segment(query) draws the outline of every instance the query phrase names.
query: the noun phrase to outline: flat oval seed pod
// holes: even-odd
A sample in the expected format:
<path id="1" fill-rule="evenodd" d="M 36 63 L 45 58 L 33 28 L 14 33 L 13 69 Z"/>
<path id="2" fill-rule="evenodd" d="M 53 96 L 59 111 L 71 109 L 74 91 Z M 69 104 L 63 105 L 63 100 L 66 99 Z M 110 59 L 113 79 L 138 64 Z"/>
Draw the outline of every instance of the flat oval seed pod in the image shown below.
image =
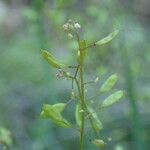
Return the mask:
<path id="1" fill-rule="evenodd" d="M 44 50 L 42 50 L 42 55 L 43 57 L 52 67 L 60 69 L 66 67 L 66 65 L 59 63 L 48 51 Z"/>
<path id="2" fill-rule="evenodd" d="M 118 102 L 123 96 L 124 92 L 122 90 L 118 90 L 120 91 L 117 91 L 112 94 L 105 99 L 102 103 L 100 107 L 101 108 L 109 107 L 110 106 Z"/>
<path id="3" fill-rule="evenodd" d="M 100 90 L 102 92 L 107 92 L 113 88 L 113 87 L 116 83 L 118 78 L 116 74 L 112 74 L 104 83 L 101 87 Z"/>
<path id="4" fill-rule="evenodd" d="M 103 148 L 106 144 L 103 140 L 99 139 L 94 139 L 92 142 L 93 144 L 99 148 Z"/>
<path id="5" fill-rule="evenodd" d="M 119 30 L 115 30 L 115 31 L 111 33 L 106 37 L 96 42 L 95 44 L 100 46 L 101 45 L 107 44 L 109 42 L 114 38 L 116 37 L 116 36 L 119 32 Z"/>

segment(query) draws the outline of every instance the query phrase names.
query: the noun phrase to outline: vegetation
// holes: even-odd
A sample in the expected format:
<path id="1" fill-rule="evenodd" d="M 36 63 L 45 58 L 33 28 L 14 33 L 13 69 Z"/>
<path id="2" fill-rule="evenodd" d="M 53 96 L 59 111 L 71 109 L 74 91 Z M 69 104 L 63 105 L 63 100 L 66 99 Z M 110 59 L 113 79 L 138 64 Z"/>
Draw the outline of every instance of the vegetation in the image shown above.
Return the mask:
<path id="1" fill-rule="evenodd" d="M 0 73 L 0 149 L 23 150 L 78 150 L 83 140 L 83 148 L 89 150 L 103 149 L 112 150 L 150 150 L 149 137 L 149 116 L 150 112 L 149 107 L 149 101 L 150 97 L 149 88 L 149 80 L 150 75 L 149 68 L 150 59 L 149 44 L 149 14 L 148 1 L 144 0 L 127 1 L 109 0 L 86 0 L 82 1 L 76 0 L 24 0 L 20 1 L 14 0 L 1 0 L 0 3 Z M 61 30 L 66 28 L 68 23 L 72 25 L 73 29 L 64 32 Z M 81 127 L 84 127 L 83 133 L 82 141 L 81 138 Z M 71 17 L 75 22 L 71 21 L 64 23 Z M 84 85 L 80 82 L 82 73 Z M 79 91 L 77 86 L 76 79 L 79 84 Z M 124 96 L 121 99 L 122 93 L 123 89 Z M 46 116 L 45 110 L 49 111 Z M 75 24 L 78 29 L 75 31 Z M 83 115 L 84 117 L 84 126 L 83 125 Z M 77 34 L 79 37 L 79 43 L 78 41 Z M 75 76 L 78 67 L 77 75 Z M 85 104 L 83 105 L 83 99 Z"/>
<path id="2" fill-rule="evenodd" d="M 85 58 L 88 52 L 88 49 L 96 46 L 100 46 L 107 43 L 113 39 L 118 33 L 118 31 L 117 30 L 110 34 L 106 37 L 105 38 L 94 43 L 88 45 L 86 41 L 87 40 L 81 40 L 79 35 L 80 29 L 81 27 L 79 23 L 75 23 L 71 20 L 68 21 L 68 22 L 63 25 L 64 31 L 68 32 L 68 37 L 71 38 L 76 37 L 78 45 L 77 55 L 76 57 L 77 61 L 76 65 L 70 66 L 72 65 L 66 65 L 58 63 L 52 55 L 48 52 L 44 50 L 42 52 L 43 58 L 53 67 L 59 69 L 59 71 L 57 75 L 57 77 L 69 79 L 71 80 L 72 84 L 71 99 L 66 103 L 57 103 L 52 105 L 46 104 L 44 104 L 43 109 L 41 113 L 41 118 L 51 119 L 54 123 L 58 125 L 66 128 L 71 127 L 71 123 L 64 119 L 61 114 L 67 106 L 72 100 L 76 100 L 76 108 L 75 112 L 76 122 L 79 127 L 80 137 L 80 145 L 78 149 L 83 150 L 84 143 L 85 131 L 86 119 L 89 119 L 91 127 L 96 136 L 92 143 L 98 147 L 100 148 L 104 146 L 105 144 L 104 140 L 99 139 L 99 133 L 103 128 L 103 126 L 101 122 L 98 118 L 97 113 L 92 107 L 90 103 L 89 98 L 86 97 L 85 92 L 86 92 L 85 85 L 92 83 L 97 83 L 98 81 L 98 77 L 93 81 L 89 81 L 85 82 L 84 77 L 84 72 Z M 108 97 L 100 104 L 95 104 L 96 106 L 99 105 L 97 109 L 100 111 L 103 107 L 104 108 L 108 107 L 117 102 L 121 99 L 123 95 L 123 91 L 120 90 L 115 92 Z M 110 91 L 115 84 L 117 80 L 117 74 L 112 74 L 101 87 L 98 91 L 98 94 L 91 98 L 90 99 L 94 103 L 93 101 L 99 96 L 99 93 L 104 93 Z M 75 75 L 71 75 L 69 74 L 71 73 L 66 71 L 67 68 L 75 69 L 74 74 Z M 76 85 L 77 90 L 74 89 L 74 82 Z"/>

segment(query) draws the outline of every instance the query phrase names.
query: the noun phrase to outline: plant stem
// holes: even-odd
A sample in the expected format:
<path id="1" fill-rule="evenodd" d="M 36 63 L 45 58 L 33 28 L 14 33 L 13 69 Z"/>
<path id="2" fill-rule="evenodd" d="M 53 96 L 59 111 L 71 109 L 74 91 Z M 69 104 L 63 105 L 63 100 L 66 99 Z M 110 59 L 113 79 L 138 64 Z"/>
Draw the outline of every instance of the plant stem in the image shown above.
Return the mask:
<path id="1" fill-rule="evenodd" d="M 84 89 L 83 74 L 83 67 L 81 64 L 80 69 L 80 78 L 81 82 L 80 80 L 81 94 L 80 100 L 81 102 L 81 106 L 82 110 L 85 110 L 84 103 Z M 84 138 L 84 126 L 85 116 L 85 112 L 83 112 L 82 115 L 81 125 L 80 138 L 81 138 L 80 141 L 80 150 L 84 149 L 83 148 Z"/>
<path id="2" fill-rule="evenodd" d="M 84 110 L 84 111 L 81 116 L 81 122 L 80 137 L 80 150 L 83 150 L 84 140 L 84 129 L 85 123 L 84 125 L 85 121 L 85 110 L 86 106 L 85 101 L 84 90 L 85 92 L 84 87 L 84 76 L 83 78 L 84 74 L 83 67 L 84 67 L 83 52 L 83 51 L 80 45 L 80 39 L 78 33 L 77 31 L 77 40 L 79 48 L 80 53 L 79 62 L 79 63 L 76 74 L 75 75 L 75 79 L 78 71 L 79 69 L 79 80 L 80 78 L 79 83 L 76 79 L 76 82 L 77 84 L 80 97 L 80 101 L 82 110 Z"/>

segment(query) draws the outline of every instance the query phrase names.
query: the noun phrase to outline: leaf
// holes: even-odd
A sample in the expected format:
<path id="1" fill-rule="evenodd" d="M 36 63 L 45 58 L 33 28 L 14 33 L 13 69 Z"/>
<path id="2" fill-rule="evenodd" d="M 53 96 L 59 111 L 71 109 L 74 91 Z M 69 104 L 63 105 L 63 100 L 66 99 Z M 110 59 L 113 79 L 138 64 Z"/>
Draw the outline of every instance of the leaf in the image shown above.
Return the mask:
<path id="1" fill-rule="evenodd" d="M 101 46 L 99 45 L 103 45 L 109 42 L 114 38 L 116 37 L 116 36 L 119 32 L 119 30 L 115 30 L 115 31 L 111 33 L 106 37 L 96 42 L 95 44 Z"/>
<path id="2" fill-rule="evenodd" d="M 45 104 L 44 103 L 43 108 L 41 113 L 40 116 L 45 119 L 50 119 L 56 124 L 62 127 L 68 128 L 69 126 L 70 128 L 70 124 L 67 120 L 62 117 L 61 113 L 64 109 L 65 108 L 65 104 L 63 103 L 58 103 L 53 105 Z"/>
<path id="3" fill-rule="evenodd" d="M 116 74 L 114 74 L 110 76 L 101 87 L 100 90 L 102 92 L 107 92 L 112 89 L 112 88 L 116 83 L 118 78 Z"/>
<path id="4" fill-rule="evenodd" d="M 63 110 L 64 112 L 64 110 L 66 106 L 66 104 L 64 103 L 56 103 L 58 104 L 54 104 L 52 107 L 57 110 L 57 111 L 61 113 Z"/>
<path id="5" fill-rule="evenodd" d="M 2 144 L 8 147 L 12 145 L 12 141 L 11 132 L 5 128 L 1 127 L 0 128 L 0 144 Z"/>
<path id="6" fill-rule="evenodd" d="M 94 127 L 97 131 L 99 131 L 103 129 L 103 126 L 101 122 L 98 118 L 98 117 L 96 113 L 92 108 L 88 106 L 88 109 L 93 123 Z"/>
<path id="7" fill-rule="evenodd" d="M 66 67 L 66 65 L 59 63 L 48 51 L 44 50 L 42 50 L 42 55 L 43 57 L 52 67 L 60 69 Z"/>
<path id="8" fill-rule="evenodd" d="M 101 106 L 101 108 L 107 107 L 112 105 L 119 101 L 123 96 L 124 92 L 120 90 L 121 91 L 117 91 L 108 97 L 104 100 Z"/>
<path id="9" fill-rule="evenodd" d="M 99 148 L 103 148 L 106 144 L 103 140 L 99 139 L 94 139 L 92 142 L 93 144 Z"/>
<path id="10" fill-rule="evenodd" d="M 81 104 L 79 102 L 76 106 L 75 114 L 76 122 L 79 127 L 81 127 L 82 118 L 82 114 L 81 109 L 82 111 Z"/>

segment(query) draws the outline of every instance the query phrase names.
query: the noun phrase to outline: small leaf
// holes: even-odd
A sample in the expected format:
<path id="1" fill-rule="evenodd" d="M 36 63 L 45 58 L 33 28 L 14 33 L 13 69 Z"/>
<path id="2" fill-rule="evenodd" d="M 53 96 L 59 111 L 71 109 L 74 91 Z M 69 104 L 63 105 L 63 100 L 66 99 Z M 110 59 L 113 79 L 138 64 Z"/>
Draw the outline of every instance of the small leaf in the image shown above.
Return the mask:
<path id="1" fill-rule="evenodd" d="M 66 106 L 66 104 L 64 103 L 56 103 L 58 104 L 54 104 L 52 107 L 57 110 L 57 111 L 61 113 L 62 112 L 63 112 Z"/>
<path id="2" fill-rule="evenodd" d="M 102 92 L 106 92 L 112 89 L 112 88 L 116 83 L 118 78 L 116 74 L 114 74 L 110 76 L 101 87 L 100 90 Z"/>
<path id="3" fill-rule="evenodd" d="M 0 144 L 4 144 L 3 145 L 8 147 L 12 145 L 12 139 L 10 131 L 5 128 L 1 127 L 0 128 Z"/>
<path id="4" fill-rule="evenodd" d="M 96 113 L 92 108 L 88 106 L 88 109 L 93 123 L 94 127 L 97 131 L 99 131 L 103 129 L 103 126 Z"/>
<path id="5" fill-rule="evenodd" d="M 42 55 L 43 57 L 52 67 L 60 69 L 66 67 L 66 65 L 59 63 L 48 51 L 44 50 L 42 50 Z"/>
<path id="6" fill-rule="evenodd" d="M 95 43 L 97 45 L 103 45 L 111 41 L 119 32 L 119 30 L 115 30 L 115 31 L 111 33 L 106 37 L 100 40 Z"/>
<path id="7" fill-rule="evenodd" d="M 50 119 L 56 124 L 62 127 L 66 127 L 64 128 L 70 127 L 70 123 L 65 119 L 62 117 L 61 113 L 64 109 L 65 108 L 65 104 L 63 103 L 57 103 L 59 104 L 50 105 L 48 104 L 44 104 L 43 107 L 42 111 L 40 115 L 42 118 L 46 119 Z"/>
<path id="8" fill-rule="evenodd" d="M 82 113 L 84 112 L 81 112 L 82 109 L 80 104 L 78 103 L 76 106 L 75 114 L 76 122 L 79 127 L 81 127 L 82 117 Z"/>
<path id="9" fill-rule="evenodd" d="M 103 140 L 99 139 L 94 139 L 92 142 L 93 144 L 99 148 L 103 148 L 106 144 Z"/>
<path id="10" fill-rule="evenodd" d="M 107 107 L 112 105 L 119 101 L 123 96 L 124 92 L 120 90 L 121 91 L 117 91 L 108 97 L 104 100 L 101 106 L 101 108 Z"/>

